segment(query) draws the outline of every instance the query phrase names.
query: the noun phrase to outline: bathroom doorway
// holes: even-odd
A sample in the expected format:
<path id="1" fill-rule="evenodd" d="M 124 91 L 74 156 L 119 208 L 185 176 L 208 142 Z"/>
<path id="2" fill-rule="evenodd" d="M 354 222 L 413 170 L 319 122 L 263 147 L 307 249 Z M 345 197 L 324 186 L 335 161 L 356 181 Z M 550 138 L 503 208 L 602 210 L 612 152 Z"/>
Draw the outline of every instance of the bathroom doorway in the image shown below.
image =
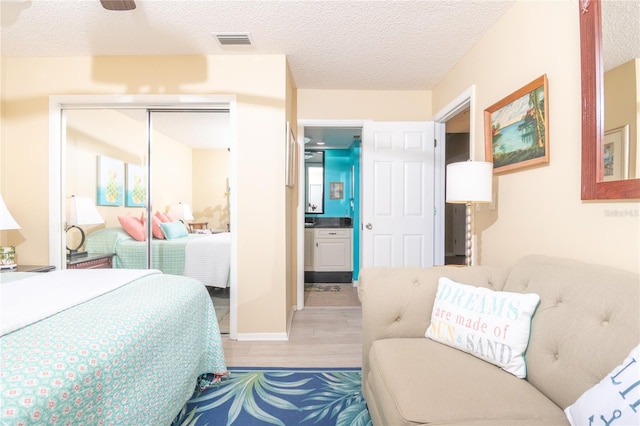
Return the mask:
<path id="1" fill-rule="evenodd" d="M 335 127 L 307 126 L 304 129 L 304 231 L 305 263 L 304 282 L 308 284 L 317 283 L 352 283 L 356 280 L 359 267 L 359 242 L 360 190 L 360 153 L 362 128 L 358 126 Z"/>

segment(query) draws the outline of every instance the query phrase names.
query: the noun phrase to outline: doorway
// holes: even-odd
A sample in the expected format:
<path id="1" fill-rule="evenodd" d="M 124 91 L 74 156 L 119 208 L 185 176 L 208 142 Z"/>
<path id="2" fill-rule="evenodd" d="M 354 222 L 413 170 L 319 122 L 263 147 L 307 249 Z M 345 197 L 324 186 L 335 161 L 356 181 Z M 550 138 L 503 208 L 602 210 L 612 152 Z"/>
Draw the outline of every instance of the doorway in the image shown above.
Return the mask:
<path id="1" fill-rule="evenodd" d="M 463 240 L 466 225 L 465 220 L 464 208 L 457 208 L 445 202 L 446 165 L 454 162 L 465 161 L 474 157 L 473 150 L 474 133 L 471 131 L 474 127 L 474 110 L 475 86 L 471 86 L 457 97 L 434 116 L 434 121 L 444 124 L 444 149 L 439 148 L 440 153 L 438 162 L 440 169 L 438 173 L 442 178 L 441 185 L 436 185 L 436 192 L 440 191 L 435 209 L 446 212 L 442 217 L 441 225 L 443 232 L 441 236 L 444 243 L 442 257 L 445 264 L 464 264 L 464 246 L 460 247 Z"/>
<path id="2" fill-rule="evenodd" d="M 354 127 L 365 133 L 367 126 L 373 134 L 370 139 L 374 144 L 378 143 L 382 147 L 386 145 L 384 138 L 388 137 L 397 142 L 405 149 L 423 151 L 433 150 L 434 129 L 441 127 L 437 122 L 435 126 L 431 123 L 395 123 L 395 126 L 405 127 L 413 125 L 420 126 L 424 125 L 432 130 L 426 131 L 421 127 L 420 131 L 412 130 L 407 133 L 402 133 L 400 129 L 395 129 L 394 123 L 377 123 L 378 127 L 374 127 L 375 122 L 370 120 L 364 121 L 348 121 L 300 120 L 298 124 L 299 140 L 304 140 L 307 127 L 337 128 Z M 307 219 L 306 204 L 303 202 L 298 204 L 298 248 L 298 262 L 297 309 L 302 309 L 304 305 L 304 289 L 305 277 L 304 264 L 308 263 L 309 257 L 305 257 L 305 242 L 309 240 L 304 237 L 310 230 L 304 226 Z M 421 251 L 424 255 L 431 259 L 430 264 L 442 263 L 443 256 L 439 257 L 434 253 L 440 253 L 442 241 L 438 236 L 444 233 L 439 231 L 442 226 L 436 225 L 437 231 L 434 236 L 423 238 L 412 246 L 421 248 L 421 242 L 432 241 L 433 247 Z M 424 167 L 412 163 L 409 168 L 402 169 L 408 171 L 413 182 L 416 178 L 422 183 L 421 175 L 426 178 L 426 174 L 434 175 L 432 168 L 436 166 L 435 175 L 439 169 L 436 161 L 431 153 L 429 156 L 432 160 L 431 166 L 423 168 Z M 362 248 L 362 213 L 353 215 L 353 230 L 354 234 L 352 246 L 359 252 Z M 299 200 L 305 200 L 306 193 L 306 182 L 302 179 L 305 175 L 304 159 L 302 155 L 299 159 L 300 168 L 298 173 L 301 178 L 299 188 Z M 428 211 L 431 216 L 433 215 L 433 199 L 429 202 L 430 208 L 420 203 L 410 203 L 406 206 L 412 213 L 417 209 L 424 213 Z M 362 193 L 361 186 L 362 173 L 354 173 L 355 188 L 353 193 L 358 196 Z M 379 126 L 391 126 L 386 133 L 380 128 L 381 132 L 377 140 L 375 139 L 374 128 L 378 130 Z M 359 263 L 353 267 L 357 274 L 360 268 L 362 256 L 360 252 L 355 258 Z M 430 232 L 431 226 L 424 226 L 425 232 Z M 435 184 L 436 190 L 440 181 L 436 179 Z M 433 180 L 430 176 L 432 188 L 434 185 Z M 358 285 L 355 278 L 353 284 Z M 361 208 L 360 203 L 355 204 Z M 396 135 L 399 131 L 402 135 Z M 441 137 L 444 138 L 444 131 Z M 413 243 L 418 238 L 414 238 Z"/>
<path id="3" fill-rule="evenodd" d="M 360 205 L 359 185 L 360 173 L 360 152 L 362 128 L 358 126 L 306 126 L 302 129 L 304 145 L 304 170 L 302 174 L 304 185 L 304 243 L 304 306 L 359 306 L 353 283 L 357 278 L 359 259 L 359 227 Z"/>
<path id="4" fill-rule="evenodd" d="M 445 203 L 445 264 L 464 265 L 466 249 L 465 243 L 466 207 L 461 204 L 455 204 Z M 468 107 L 454 116 L 446 122 L 445 144 L 445 166 L 451 163 L 465 161 L 470 158 L 469 139 L 469 114 L 470 110 Z"/>
<path id="5" fill-rule="evenodd" d="M 64 244 L 64 220 L 65 210 L 62 202 L 67 190 L 66 168 L 68 164 L 66 157 L 66 137 L 65 110 L 146 110 L 149 115 L 152 110 L 164 114 L 170 110 L 182 113 L 186 110 L 199 111 L 207 110 L 216 111 L 224 109 L 228 114 L 230 149 L 235 145 L 235 96 L 230 95 L 220 96 L 176 96 L 172 95 L 126 96 L 76 95 L 78 96 L 52 96 L 50 106 L 50 171 L 51 175 L 50 186 L 51 205 L 50 214 L 50 262 L 60 269 L 65 261 Z M 236 211 L 236 197 L 227 193 L 227 221 L 232 231 L 230 235 L 231 257 L 229 276 L 229 332 L 231 339 L 236 337 L 237 307 L 237 273 L 237 235 L 233 227 Z M 226 150 L 229 172 L 223 186 L 228 189 L 236 181 L 237 167 L 237 160 L 234 149 Z M 151 154 L 150 150 L 129 161 L 140 160 L 141 165 L 148 165 Z M 148 216 L 157 209 L 152 205 L 153 189 L 150 185 L 149 190 L 150 197 L 146 212 Z M 195 211 L 206 217 L 205 209 L 194 204 Z M 148 167 L 147 176 L 153 175 L 149 166 Z"/>

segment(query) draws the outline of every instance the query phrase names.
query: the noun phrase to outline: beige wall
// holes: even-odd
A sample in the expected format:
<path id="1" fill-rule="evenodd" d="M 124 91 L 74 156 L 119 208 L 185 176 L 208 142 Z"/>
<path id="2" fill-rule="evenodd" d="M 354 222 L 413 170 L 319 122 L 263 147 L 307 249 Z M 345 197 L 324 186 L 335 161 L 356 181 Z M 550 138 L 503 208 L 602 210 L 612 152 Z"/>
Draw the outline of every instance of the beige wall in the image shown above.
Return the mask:
<path id="1" fill-rule="evenodd" d="M 422 90 L 406 91 L 344 90 L 318 90 L 300 89 L 298 93 L 298 118 L 308 120 L 312 119 L 325 120 L 366 120 L 389 121 L 418 121 L 431 119 L 432 113 L 431 91 Z"/>
<path id="2" fill-rule="evenodd" d="M 140 111 L 141 122 L 112 109 L 83 109 L 66 111 L 66 170 L 65 196 L 75 195 L 89 197 L 96 203 L 97 171 L 97 156 L 105 156 L 122 161 L 123 165 L 132 164 L 146 167 L 146 126 L 144 122 L 145 113 Z M 155 210 L 165 211 L 170 204 L 178 202 L 192 203 L 192 150 L 184 145 L 158 132 L 153 133 L 153 167 L 157 172 L 153 173 L 152 198 Z M 118 207 L 110 206 L 97 206 L 97 210 L 105 220 L 105 224 L 96 226 L 84 226 L 85 230 L 90 232 L 95 229 L 120 226 L 117 216 L 132 215 L 138 217 L 143 213 L 143 208 L 131 208 L 124 205 Z M 126 185 L 126 170 L 123 168 L 123 181 Z"/>
<path id="3" fill-rule="evenodd" d="M 196 222 L 207 222 L 207 227 L 211 229 L 226 230 L 230 220 L 230 216 L 228 192 L 228 180 L 230 176 L 230 155 L 227 149 L 195 149 L 193 153 L 193 186 L 192 211 Z"/>
<path id="4" fill-rule="evenodd" d="M 49 95 L 89 94 L 235 94 L 237 101 L 237 181 L 234 189 L 237 200 L 237 223 L 232 225 L 238 239 L 238 314 L 237 329 L 239 334 L 282 333 L 286 332 L 286 313 L 282 307 L 286 298 L 286 251 L 284 221 L 285 213 L 284 158 L 286 75 L 286 59 L 284 55 L 249 56 L 245 55 L 224 56 L 132 57 L 3 58 L 3 104 L 2 176 L 11 176 L 11 185 L 3 178 L 1 190 L 22 228 L 18 231 L 8 231 L 7 243 L 15 245 L 21 263 L 48 263 Z"/>
<path id="5" fill-rule="evenodd" d="M 297 234 L 298 230 L 296 213 L 298 204 L 298 188 L 297 183 L 294 187 L 286 189 L 286 205 L 287 207 L 284 219 L 284 225 L 287 235 L 286 239 L 287 243 L 286 255 L 287 259 L 287 291 L 284 305 L 287 315 L 285 320 L 289 322 L 292 318 L 293 312 L 293 308 L 297 303 Z M 291 137 L 295 140 L 297 133 L 297 95 L 295 83 L 289 67 L 287 65 L 286 80 L 286 114 L 287 120 L 290 126 Z M 297 167 L 297 147 L 291 153 L 296 159 L 293 163 L 294 171 Z M 297 173 L 294 173 L 295 180 L 297 180 Z"/>
<path id="6" fill-rule="evenodd" d="M 494 177 L 494 190 L 497 194 L 496 211 L 489 211 L 485 205 L 480 212 L 475 212 L 480 264 L 508 265 L 522 256 L 533 253 L 554 255 L 611 265 L 633 271 L 640 271 L 640 204 L 636 202 L 582 202 L 580 198 L 581 158 L 581 103 L 578 4 L 574 1 L 538 2 L 518 2 L 438 85 L 433 92 L 434 111 L 440 110 L 471 85 L 476 85 L 475 114 L 475 160 L 484 159 L 483 110 L 543 74 L 547 73 L 549 85 L 549 118 L 550 164 Z M 544 31 L 530 31 L 524 29 L 537 28 L 544 21 Z"/>

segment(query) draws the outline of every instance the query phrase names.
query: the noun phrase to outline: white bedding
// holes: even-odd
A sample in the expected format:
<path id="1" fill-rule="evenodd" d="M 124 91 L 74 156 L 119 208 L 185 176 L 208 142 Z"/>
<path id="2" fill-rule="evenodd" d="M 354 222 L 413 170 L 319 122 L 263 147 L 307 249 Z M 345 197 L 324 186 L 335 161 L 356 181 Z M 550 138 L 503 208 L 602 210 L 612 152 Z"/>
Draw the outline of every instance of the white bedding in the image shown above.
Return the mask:
<path id="1" fill-rule="evenodd" d="M 148 275 L 161 273 L 156 270 L 110 269 L 103 269 L 100 274 L 96 274 L 94 270 L 69 269 L 42 273 L 24 279 L 8 282 L 3 282 L 0 286 L 0 332 L 4 335 L 53 315 L 64 310 L 111 291 L 132 281 Z"/>
<path id="2" fill-rule="evenodd" d="M 198 280 L 207 286 L 225 288 L 228 286 L 229 273 L 230 269 L 230 250 L 231 234 L 227 232 L 209 235 L 189 241 L 185 248 L 185 260 L 184 275 Z"/>

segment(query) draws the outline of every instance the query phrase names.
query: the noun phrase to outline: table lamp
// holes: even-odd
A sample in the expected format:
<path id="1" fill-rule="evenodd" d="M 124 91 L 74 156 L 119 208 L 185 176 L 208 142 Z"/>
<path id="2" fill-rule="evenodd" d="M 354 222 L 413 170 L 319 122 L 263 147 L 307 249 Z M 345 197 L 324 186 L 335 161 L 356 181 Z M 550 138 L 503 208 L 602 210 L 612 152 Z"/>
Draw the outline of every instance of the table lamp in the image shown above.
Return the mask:
<path id="1" fill-rule="evenodd" d="M 180 203 L 176 203 L 170 205 L 168 213 L 173 219 L 179 220 L 183 222 L 186 221 L 194 220 L 190 206 L 188 204 Z"/>
<path id="2" fill-rule="evenodd" d="M 0 230 L 8 230 L 19 229 L 21 228 L 11 215 L 5 204 L 1 194 L 0 195 Z M 0 246 L 0 269 L 9 269 L 14 268 L 17 266 L 15 262 L 15 247 L 11 246 Z"/>
<path id="3" fill-rule="evenodd" d="M 465 261 L 467 266 L 471 266 L 472 262 L 472 205 L 479 203 L 490 203 L 492 200 L 492 178 L 493 164 L 488 162 L 472 161 L 453 163 L 446 166 L 446 202 L 450 203 L 466 205 L 466 244 Z"/>
<path id="4" fill-rule="evenodd" d="M 74 248 L 66 247 L 69 252 L 67 256 L 68 260 L 87 256 L 87 252 L 79 252 L 78 250 L 84 245 L 85 239 L 85 234 L 83 230 L 79 225 L 101 224 L 105 222 L 98 212 L 92 200 L 87 197 L 72 196 L 67 198 L 66 203 L 66 217 L 67 225 L 65 233 L 74 228 L 79 229 L 81 236 L 80 244 Z"/>

